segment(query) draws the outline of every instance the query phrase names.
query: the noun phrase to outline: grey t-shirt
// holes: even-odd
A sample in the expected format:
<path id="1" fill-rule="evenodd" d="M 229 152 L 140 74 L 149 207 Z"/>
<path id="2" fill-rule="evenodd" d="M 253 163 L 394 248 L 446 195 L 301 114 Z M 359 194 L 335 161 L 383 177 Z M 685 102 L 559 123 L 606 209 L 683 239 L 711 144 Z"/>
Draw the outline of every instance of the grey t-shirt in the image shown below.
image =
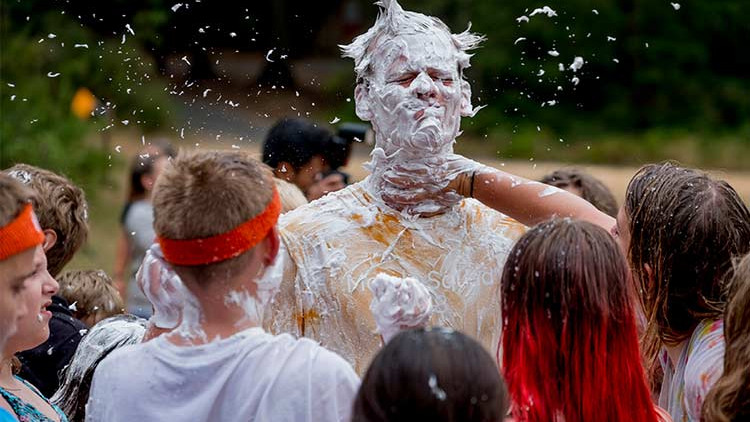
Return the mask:
<path id="1" fill-rule="evenodd" d="M 146 318 L 150 317 L 152 312 L 151 304 L 138 286 L 135 280 L 135 275 L 141 264 L 147 250 L 155 240 L 155 233 L 153 227 L 153 208 L 150 202 L 144 200 L 140 200 L 132 203 L 128 210 L 124 220 L 124 229 L 129 242 L 130 261 L 129 266 L 129 274 L 127 290 L 127 312 Z"/>

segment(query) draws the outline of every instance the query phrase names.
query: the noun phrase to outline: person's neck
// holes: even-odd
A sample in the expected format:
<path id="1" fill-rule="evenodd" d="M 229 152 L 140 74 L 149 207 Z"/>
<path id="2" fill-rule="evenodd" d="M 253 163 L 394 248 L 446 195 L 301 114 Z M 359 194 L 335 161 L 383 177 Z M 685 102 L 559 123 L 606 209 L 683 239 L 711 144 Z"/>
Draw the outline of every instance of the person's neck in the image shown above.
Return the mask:
<path id="1" fill-rule="evenodd" d="M 447 144 L 438 151 L 408 151 L 402 148 L 397 148 L 392 145 L 384 148 L 379 146 L 388 145 L 389 140 L 377 140 L 376 147 L 371 154 L 371 159 L 365 166 L 371 173 L 368 180 L 370 190 L 378 196 L 388 206 L 406 215 L 415 216 L 430 216 L 445 213 L 461 200 L 457 195 L 442 192 L 452 179 L 447 163 L 453 155 L 452 144 Z M 420 195 L 424 196 L 424 191 L 431 192 L 428 198 L 419 201 L 415 199 Z"/>
<path id="2" fill-rule="evenodd" d="M 4 353 L 0 362 L 0 384 L 6 386 L 15 385 L 15 380 L 13 374 L 11 362 L 13 355 L 6 356 Z"/>
<path id="3" fill-rule="evenodd" d="M 196 345 L 210 342 L 219 339 L 225 339 L 247 329 L 257 327 L 261 325 L 259 318 L 249 314 L 246 304 L 234 298 L 239 294 L 251 300 L 251 293 L 242 287 L 235 288 L 212 286 L 209 290 L 199 288 L 191 289 L 196 301 L 192 306 L 196 307 L 194 321 L 183 311 L 183 321 L 180 327 L 166 337 L 169 341 L 178 345 Z"/>
<path id="4" fill-rule="evenodd" d="M 673 346 L 668 345 L 664 345 L 670 360 L 673 367 L 676 368 L 682 353 L 687 344 L 688 340 L 685 340 Z"/>

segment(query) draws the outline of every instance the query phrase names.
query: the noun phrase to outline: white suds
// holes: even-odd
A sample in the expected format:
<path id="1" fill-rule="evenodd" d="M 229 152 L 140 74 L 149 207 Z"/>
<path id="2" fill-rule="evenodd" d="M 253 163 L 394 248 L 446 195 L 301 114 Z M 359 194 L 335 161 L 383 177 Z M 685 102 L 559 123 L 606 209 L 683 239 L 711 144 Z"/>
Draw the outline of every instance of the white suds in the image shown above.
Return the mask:
<path id="1" fill-rule="evenodd" d="M 532 12 L 529 16 L 534 16 L 538 14 L 545 14 L 549 17 L 553 17 L 557 16 L 557 13 L 552 9 L 548 6 L 544 6 L 543 8 L 538 8 L 533 11 Z"/>
<path id="2" fill-rule="evenodd" d="M 558 193 L 563 192 L 562 190 L 556 187 L 552 186 L 547 186 L 542 192 L 537 195 L 541 198 L 552 195 Z"/>
<path id="3" fill-rule="evenodd" d="M 582 57 L 578 56 L 577 55 L 574 59 L 573 63 L 569 66 L 569 69 L 573 70 L 573 72 L 575 72 L 580 69 L 584 65 L 584 61 Z"/>
<path id="4" fill-rule="evenodd" d="M 437 382 L 437 377 L 432 373 L 428 381 L 428 385 L 432 393 L 438 400 L 443 401 L 447 398 L 445 391 L 440 388 Z"/>
<path id="5" fill-rule="evenodd" d="M 681 6 L 679 3 L 670 3 L 674 9 L 675 10 L 680 10 Z"/>
<path id="6" fill-rule="evenodd" d="M 401 278 L 379 273 L 368 287 L 373 292 L 373 298 L 370 304 L 370 309 L 374 317 L 378 331 L 387 342 L 402 329 L 419 327 L 425 324 L 430 319 L 432 308 L 432 300 L 429 292 L 425 286 L 415 278 Z"/>
<path id="7" fill-rule="evenodd" d="M 548 50 L 548 54 L 551 56 L 556 57 L 560 55 L 558 51 L 554 50 L 550 50 L 549 52 Z"/>

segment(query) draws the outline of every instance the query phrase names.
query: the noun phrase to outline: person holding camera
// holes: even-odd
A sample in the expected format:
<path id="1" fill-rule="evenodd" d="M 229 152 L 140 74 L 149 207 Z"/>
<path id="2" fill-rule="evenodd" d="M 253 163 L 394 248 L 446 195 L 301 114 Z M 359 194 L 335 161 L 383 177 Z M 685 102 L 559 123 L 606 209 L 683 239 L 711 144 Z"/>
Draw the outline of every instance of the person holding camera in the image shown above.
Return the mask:
<path id="1" fill-rule="evenodd" d="M 328 193 L 342 189 L 346 186 L 348 175 L 335 170 L 339 165 L 332 163 L 328 156 L 329 153 L 343 151 L 346 146 L 346 141 L 335 136 L 328 130 L 303 119 L 293 118 L 285 118 L 276 123 L 270 131 L 265 140 L 263 147 L 263 162 L 272 168 L 275 177 L 295 184 L 305 195 L 309 201 L 317 199 Z M 337 161 L 337 157 L 330 157 Z"/>

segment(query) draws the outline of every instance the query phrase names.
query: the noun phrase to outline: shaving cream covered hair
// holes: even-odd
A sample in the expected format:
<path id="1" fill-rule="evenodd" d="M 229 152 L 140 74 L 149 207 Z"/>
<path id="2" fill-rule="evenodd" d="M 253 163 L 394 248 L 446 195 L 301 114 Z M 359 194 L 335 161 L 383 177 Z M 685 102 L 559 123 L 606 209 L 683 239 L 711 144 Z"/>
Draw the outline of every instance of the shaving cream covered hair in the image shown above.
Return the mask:
<path id="1" fill-rule="evenodd" d="M 381 8 L 373 26 L 365 33 L 355 38 L 352 43 L 340 46 L 343 57 L 353 59 L 355 63 L 355 72 L 359 83 L 366 79 L 371 70 L 372 53 L 377 42 L 382 36 L 393 37 L 400 34 L 407 34 L 422 33 L 432 31 L 442 31 L 448 34 L 456 47 L 457 53 L 456 59 L 458 63 L 460 72 L 470 66 L 471 50 L 478 48 L 481 42 L 485 40 L 484 36 L 470 32 L 471 25 L 463 32 L 453 35 L 447 25 L 437 18 L 415 12 L 403 10 L 396 0 L 381 0 L 375 3 Z"/>

